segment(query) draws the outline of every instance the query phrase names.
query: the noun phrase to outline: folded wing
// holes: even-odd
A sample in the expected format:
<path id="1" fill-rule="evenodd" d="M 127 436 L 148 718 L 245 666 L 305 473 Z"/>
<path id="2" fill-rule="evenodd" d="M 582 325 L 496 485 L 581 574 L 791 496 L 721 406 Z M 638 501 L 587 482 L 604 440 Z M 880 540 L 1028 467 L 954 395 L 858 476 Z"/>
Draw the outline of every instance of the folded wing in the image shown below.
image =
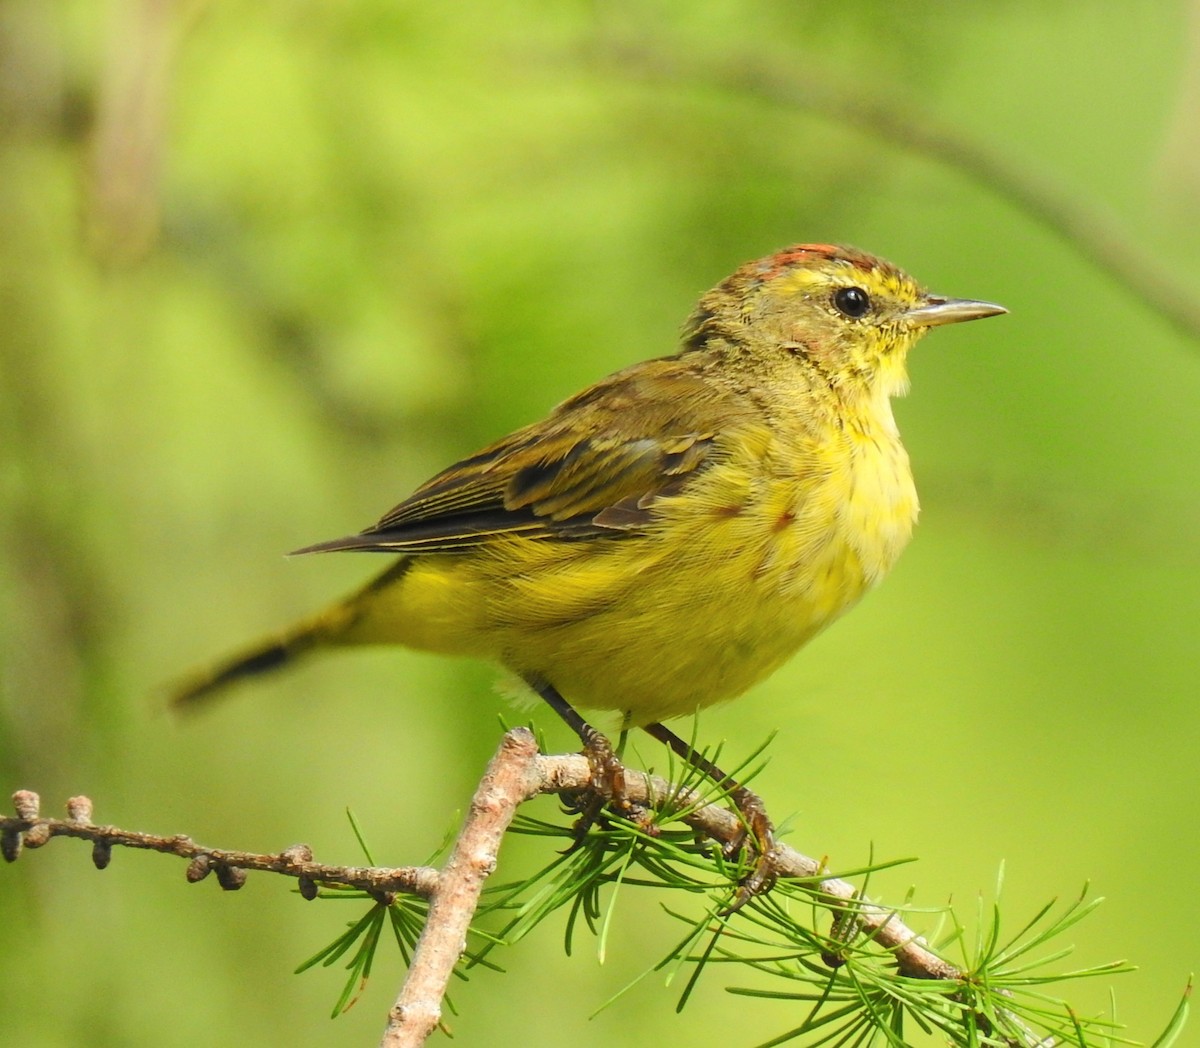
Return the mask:
<path id="1" fill-rule="evenodd" d="M 626 536 L 650 524 L 656 500 L 679 492 L 713 457 L 717 434 L 712 428 L 715 391 L 675 357 L 634 366 L 605 380 L 561 405 L 543 422 L 518 431 L 436 475 L 365 532 L 308 547 L 298 553 L 345 550 L 409 553 L 451 552 L 468 549 L 497 535 L 568 539 Z M 704 412 L 710 428 L 698 426 L 697 412 Z"/>

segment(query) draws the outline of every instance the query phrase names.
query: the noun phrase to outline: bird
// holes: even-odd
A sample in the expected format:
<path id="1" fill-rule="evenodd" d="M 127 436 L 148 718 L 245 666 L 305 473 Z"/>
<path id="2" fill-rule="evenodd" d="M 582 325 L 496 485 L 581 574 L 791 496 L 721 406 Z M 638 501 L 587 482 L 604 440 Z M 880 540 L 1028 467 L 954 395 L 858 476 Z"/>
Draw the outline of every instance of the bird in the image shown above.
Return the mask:
<path id="1" fill-rule="evenodd" d="M 797 244 L 743 265 L 701 297 L 683 328 L 676 352 L 620 369 L 564 401 L 542 418 L 440 471 L 363 532 L 305 547 L 296 553 L 360 551 L 395 555 L 395 560 L 357 591 L 279 633 L 177 684 L 174 705 L 190 708 L 248 677 L 276 671 L 323 649 L 382 644 L 488 660 L 516 674 L 574 729 L 597 764 L 604 766 L 612 749 L 579 710 L 614 712 L 623 728 L 643 728 L 737 792 L 752 817 L 759 854 L 771 850 L 770 824 L 744 791 L 661 722 L 743 695 L 883 580 L 909 541 L 918 513 L 918 495 L 890 402 L 908 391 L 906 360 L 911 347 L 932 328 L 1006 313 L 1000 304 L 931 294 L 892 263 L 849 246 Z"/>

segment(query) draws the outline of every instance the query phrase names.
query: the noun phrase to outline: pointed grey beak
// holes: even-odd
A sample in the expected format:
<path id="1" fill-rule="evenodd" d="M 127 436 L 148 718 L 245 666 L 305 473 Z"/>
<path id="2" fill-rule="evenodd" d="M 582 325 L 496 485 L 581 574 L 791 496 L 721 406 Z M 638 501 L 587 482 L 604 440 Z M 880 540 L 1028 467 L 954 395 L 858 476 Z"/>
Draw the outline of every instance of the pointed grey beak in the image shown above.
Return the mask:
<path id="1" fill-rule="evenodd" d="M 928 296 L 926 304 L 907 311 L 905 317 L 917 326 L 932 327 L 961 322 L 1007 313 L 1007 309 L 997 304 L 981 301 Z"/>

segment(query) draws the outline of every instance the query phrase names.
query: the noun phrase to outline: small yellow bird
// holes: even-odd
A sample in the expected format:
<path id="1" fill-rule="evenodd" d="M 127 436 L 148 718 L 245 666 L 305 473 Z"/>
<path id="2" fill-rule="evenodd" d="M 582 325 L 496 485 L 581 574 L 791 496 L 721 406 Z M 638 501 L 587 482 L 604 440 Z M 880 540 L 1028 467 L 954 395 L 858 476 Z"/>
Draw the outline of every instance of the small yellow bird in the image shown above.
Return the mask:
<path id="1" fill-rule="evenodd" d="M 682 752 L 691 750 L 659 722 L 738 695 L 766 676 L 882 579 L 909 540 L 919 503 L 889 399 L 905 392 L 907 351 L 931 327 L 1005 313 L 998 304 L 930 295 L 895 266 L 850 247 L 805 243 L 746 264 L 702 297 L 685 327 L 677 354 L 621 369 L 561 404 L 543 420 L 517 431 L 436 475 L 363 533 L 298 551 L 356 550 L 400 554 L 396 563 L 347 599 L 181 686 L 174 701 L 190 705 L 241 678 L 280 667 L 315 649 L 382 643 L 491 660 L 520 675 L 592 746 L 596 735 L 573 707 L 619 711 L 626 726 L 642 726 Z"/>

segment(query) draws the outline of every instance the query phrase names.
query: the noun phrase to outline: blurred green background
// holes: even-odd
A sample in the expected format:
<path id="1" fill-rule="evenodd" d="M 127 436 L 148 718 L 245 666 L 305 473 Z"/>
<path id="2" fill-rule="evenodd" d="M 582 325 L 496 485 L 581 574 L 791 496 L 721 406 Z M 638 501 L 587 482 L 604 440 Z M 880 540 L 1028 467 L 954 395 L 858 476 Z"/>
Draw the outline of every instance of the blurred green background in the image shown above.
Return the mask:
<path id="1" fill-rule="evenodd" d="M 447 7 L 382 0 L 2 0 L 0 37 L 0 787 L 38 789 L 49 812 L 77 792 L 96 799 L 96 820 L 265 852 L 306 840 L 326 862 L 359 859 L 343 810 L 352 807 L 382 863 L 421 862 L 455 823 L 510 711 L 490 669 L 399 651 L 344 655 L 262 686 L 181 725 L 160 711 L 162 681 L 331 598 L 385 562 L 352 556 L 283 561 L 282 551 L 364 527 L 434 471 L 621 365 L 667 352 L 696 297 L 741 262 L 798 240 L 848 241 L 890 258 L 942 293 L 999 300 L 1012 315 L 928 338 L 912 358 L 913 394 L 897 411 L 924 498 L 916 540 L 887 584 L 768 683 L 702 719 L 702 738 L 743 754 L 780 729 L 759 786 L 776 818 L 796 814 L 789 842 L 838 866 L 916 854 L 922 860 L 874 879 L 877 897 L 959 904 L 969 925 L 1006 862 L 1003 903 L 1012 932 L 1051 896 L 1074 896 L 1086 881 L 1109 902 L 1073 934 L 1079 964 L 1129 957 L 1140 971 L 1114 980 L 1118 1014 L 1141 1039 L 1158 1033 L 1200 957 L 1187 912 L 1198 880 L 1200 613 L 1200 344 L 1030 212 L 937 152 L 888 143 L 818 96 L 804 110 L 720 86 L 721 70 L 785 70 L 798 99 L 822 88 L 952 129 L 1087 211 L 1112 212 L 1130 242 L 1186 289 L 1200 274 L 1200 15 L 1195 4 L 577 3 L 497 2 Z M 8 1045 L 374 1044 L 401 971 L 390 954 L 349 1016 L 329 1021 L 340 974 L 289 974 L 350 918 L 345 907 L 301 904 L 280 880 L 254 875 L 240 894 L 186 887 L 178 860 L 122 851 L 100 876 L 81 845 L 61 841 L 0 872 L 0 1007 Z M 656 975 L 593 1020 L 587 1017 L 682 935 L 655 899 L 624 895 L 604 965 L 586 940 L 564 959 L 560 926 L 547 926 L 455 992 L 457 1045 L 753 1044 L 799 1023 L 798 1008 L 727 996 L 753 977 L 711 969 L 683 1015 Z M 599 46 L 615 38 L 692 65 L 684 83 L 643 75 L 638 57 Z M 546 860 L 544 843 L 509 841 L 502 877 Z M 1108 986 L 1081 985 L 1072 998 L 1085 1012 L 1106 1008 Z M 552 745 L 571 747 L 567 732 L 539 711 Z"/>

